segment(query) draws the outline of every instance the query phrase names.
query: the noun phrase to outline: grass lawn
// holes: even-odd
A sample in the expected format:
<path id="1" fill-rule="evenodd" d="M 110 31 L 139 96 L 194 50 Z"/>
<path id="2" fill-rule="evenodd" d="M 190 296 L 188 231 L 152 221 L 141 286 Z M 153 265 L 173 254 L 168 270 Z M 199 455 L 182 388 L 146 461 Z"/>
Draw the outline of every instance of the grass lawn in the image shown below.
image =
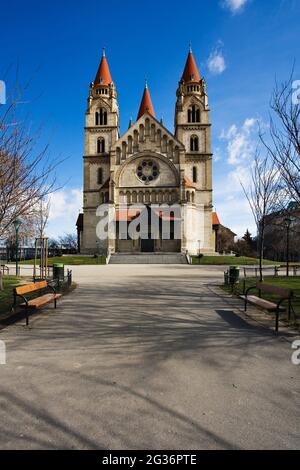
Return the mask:
<path id="1" fill-rule="evenodd" d="M 4 291 L 0 291 L 0 315 L 7 313 L 11 307 L 13 303 L 13 288 L 20 283 L 20 279 L 15 276 L 4 276 L 3 279 Z"/>
<path id="2" fill-rule="evenodd" d="M 193 264 L 210 265 L 258 265 L 260 260 L 253 258 L 246 257 L 226 256 L 206 256 L 204 255 L 199 261 L 199 257 L 195 256 L 192 257 Z M 267 260 L 263 260 L 263 265 L 277 265 L 281 263 L 273 261 Z"/>
<path id="3" fill-rule="evenodd" d="M 270 284 L 276 286 L 285 288 L 292 289 L 294 293 L 294 298 L 292 302 L 293 308 L 296 314 L 298 319 L 300 320 L 300 276 L 294 277 L 273 277 L 265 277 L 263 283 Z M 256 278 L 247 278 L 245 281 L 245 288 L 255 285 L 260 280 Z M 238 295 L 243 293 L 243 278 L 239 284 L 235 286 L 234 292 Z M 278 296 L 271 295 L 263 292 L 262 297 L 267 299 L 273 301 L 279 300 Z M 231 286 L 221 286 L 223 290 L 231 293 Z M 257 295 L 255 291 L 251 291 L 252 294 Z"/>
<path id="4" fill-rule="evenodd" d="M 96 257 L 90 256 L 73 256 L 71 255 L 69 256 L 53 257 L 48 259 L 48 265 L 51 266 L 55 263 L 62 263 L 66 265 L 92 265 L 105 264 L 107 259 L 103 256 Z M 30 265 L 34 264 L 34 260 L 32 259 L 30 260 L 21 261 L 20 264 L 29 265 Z M 8 263 L 11 264 L 16 264 L 14 263 Z"/>

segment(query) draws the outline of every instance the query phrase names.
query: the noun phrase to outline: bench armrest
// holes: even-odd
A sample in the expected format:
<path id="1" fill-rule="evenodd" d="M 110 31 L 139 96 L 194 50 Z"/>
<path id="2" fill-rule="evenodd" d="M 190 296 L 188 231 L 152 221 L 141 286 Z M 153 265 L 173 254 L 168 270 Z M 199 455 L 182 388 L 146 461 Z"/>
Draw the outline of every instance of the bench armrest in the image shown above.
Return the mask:
<path id="1" fill-rule="evenodd" d="M 53 292 L 53 294 L 56 294 L 56 289 L 53 285 L 49 284 L 48 285 L 47 287 L 51 289 Z"/>
<path id="2" fill-rule="evenodd" d="M 288 296 L 290 297 L 284 297 L 279 300 L 277 304 L 277 309 L 279 309 L 280 305 L 285 301 L 289 301 L 290 303 L 292 296 Z"/>
<path id="3" fill-rule="evenodd" d="M 14 307 L 16 307 L 16 301 L 17 297 L 21 297 L 24 302 L 25 302 L 27 308 L 28 306 L 28 300 L 25 296 L 21 294 L 16 294 L 18 293 L 14 292 Z"/>
<path id="4" fill-rule="evenodd" d="M 246 290 L 245 295 L 247 297 L 249 292 L 254 289 L 257 289 L 256 285 L 250 287 Z"/>

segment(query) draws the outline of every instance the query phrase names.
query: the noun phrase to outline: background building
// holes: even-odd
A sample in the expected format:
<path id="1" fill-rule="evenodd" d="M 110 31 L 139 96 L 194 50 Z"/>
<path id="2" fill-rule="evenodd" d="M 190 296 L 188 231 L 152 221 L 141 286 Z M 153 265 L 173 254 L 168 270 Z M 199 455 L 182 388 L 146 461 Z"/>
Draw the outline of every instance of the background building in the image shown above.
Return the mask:
<path id="1" fill-rule="evenodd" d="M 266 224 L 264 250 L 264 257 L 270 259 L 277 261 L 286 261 L 287 257 L 287 245 L 289 245 L 289 259 L 292 261 L 300 261 L 300 206 L 296 203 L 291 203 L 286 211 L 275 212 L 266 218 Z M 289 241 L 287 244 L 287 235 L 289 237 Z"/>

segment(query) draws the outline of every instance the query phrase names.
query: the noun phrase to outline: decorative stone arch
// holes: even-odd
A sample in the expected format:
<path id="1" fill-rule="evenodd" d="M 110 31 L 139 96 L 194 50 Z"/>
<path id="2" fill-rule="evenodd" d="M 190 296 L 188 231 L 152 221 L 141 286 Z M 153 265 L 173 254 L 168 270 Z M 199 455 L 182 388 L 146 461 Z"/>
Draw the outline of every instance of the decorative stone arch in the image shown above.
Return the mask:
<path id="1" fill-rule="evenodd" d="M 151 126 L 150 137 L 152 142 L 155 142 L 156 138 L 156 127 L 154 123 L 152 123 Z"/>
<path id="2" fill-rule="evenodd" d="M 140 124 L 139 127 L 139 141 L 140 143 L 144 142 L 145 132 L 145 128 L 143 124 Z"/>
<path id="3" fill-rule="evenodd" d="M 145 120 L 145 137 L 148 137 L 150 134 L 150 119 L 147 117 Z"/>
<path id="4" fill-rule="evenodd" d="M 105 151 L 105 141 L 104 137 L 101 136 L 97 138 L 97 149 L 96 149 L 98 154 L 104 153 Z"/>
<path id="5" fill-rule="evenodd" d="M 138 203 L 143 203 L 144 201 L 144 196 L 143 191 L 139 191 L 138 196 Z"/>
<path id="6" fill-rule="evenodd" d="M 199 152 L 199 139 L 198 135 L 194 134 L 190 136 L 190 151 L 195 152 Z"/>
<path id="7" fill-rule="evenodd" d="M 119 187 L 120 180 L 123 172 L 126 166 L 130 163 L 141 158 L 153 158 L 166 164 L 171 170 L 175 177 L 175 185 L 179 187 L 180 181 L 180 176 L 173 162 L 167 157 L 161 154 L 152 151 L 147 151 L 143 152 L 140 152 L 133 155 L 123 162 L 117 170 L 115 177 L 115 181 L 116 187 Z"/>
<path id="8" fill-rule="evenodd" d="M 135 129 L 133 132 L 133 143 L 136 148 L 138 146 L 139 134 L 137 130 Z"/>
<path id="9" fill-rule="evenodd" d="M 96 126 L 101 125 L 107 125 L 107 121 L 108 111 L 106 107 L 101 104 L 101 105 L 97 110 L 95 114 L 95 124 Z"/>
<path id="10" fill-rule="evenodd" d="M 122 160 L 125 160 L 126 159 L 127 151 L 127 143 L 124 141 L 122 141 Z"/>
<path id="11" fill-rule="evenodd" d="M 128 153 L 131 154 L 133 153 L 133 138 L 130 134 L 128 137 Z"/>
<path id="12" fill-rule="evenodd" d="M 131 199 L 131 193 L 132 192 L 128 191 L 126 193 L 126 200 L 127 204 L 131 204 L 132 200 Z"/>
<path id="13" fill-rule="evenodd" d="M 163 153 L 167 153 L 168 147 L 167 149 L 168 145 L 168 138 L 167 134 L 164 134 L 162 140 L 162 144 L 161 148 Z"/>

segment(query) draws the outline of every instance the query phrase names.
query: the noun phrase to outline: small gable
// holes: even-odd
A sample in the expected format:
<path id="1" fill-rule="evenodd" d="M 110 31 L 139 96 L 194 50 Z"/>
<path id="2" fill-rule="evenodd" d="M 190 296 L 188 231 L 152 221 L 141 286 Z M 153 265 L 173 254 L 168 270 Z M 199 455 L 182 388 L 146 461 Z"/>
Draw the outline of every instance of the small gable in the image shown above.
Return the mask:
<path id="1" fill-rule="evenodd" d="M 112 147 L 112 150 L 116 152 L 116 162 L 119 164 L 134 154 L 149 151 L 162 154 L 170 158 L 175 163 L 179 161 L 179 154 L 184 148 L 183 144 L 176 139 L 173 134 L 164 127 L 157 119 L 146 112 L 138 119 L 136 123 L 131 126 L 117 141 Z"/>

